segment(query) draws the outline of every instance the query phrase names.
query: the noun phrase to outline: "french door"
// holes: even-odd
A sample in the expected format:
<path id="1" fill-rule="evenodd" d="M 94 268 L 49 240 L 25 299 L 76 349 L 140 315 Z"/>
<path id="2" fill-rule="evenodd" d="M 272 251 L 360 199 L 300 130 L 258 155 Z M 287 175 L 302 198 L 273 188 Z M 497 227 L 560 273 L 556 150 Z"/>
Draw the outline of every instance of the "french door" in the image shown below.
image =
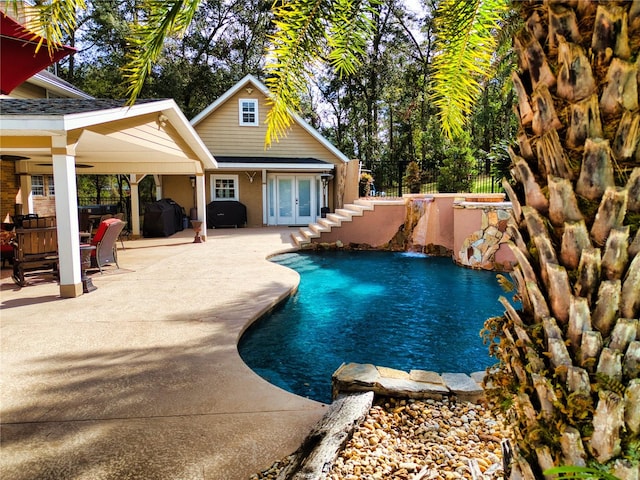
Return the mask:
<path id="1" fill-rule="evenodd" d="M 303 225 L 311 223 L 316 220 L 317 204 L 317 190 L 315 177 L 306 175 L 274 175 L 269 182 L 269 224 L 280 225 Z"/>

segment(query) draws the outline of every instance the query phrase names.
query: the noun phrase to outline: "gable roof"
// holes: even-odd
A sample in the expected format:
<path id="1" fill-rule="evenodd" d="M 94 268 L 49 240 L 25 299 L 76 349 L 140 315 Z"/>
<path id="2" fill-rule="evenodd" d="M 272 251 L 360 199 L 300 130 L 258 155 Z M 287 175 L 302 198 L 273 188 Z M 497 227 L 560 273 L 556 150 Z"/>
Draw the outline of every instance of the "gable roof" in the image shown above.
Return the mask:
<path id="1" fill-rule="evenodd" d="M 0 130 L 3 140 L 0 150 L 4 154 L 18 153 L 32 159 L 21 162 L 23 168 L 37 168 L 43 160 L 51 155 L 49 148 L 42 148 L 48 144 L 39 140 L 74 131 L 78 135 L 76 149 L 79 155 L 84 155 L 83 162 L 93 163 L 95 168 L 92 173 L 113 173 L 109 169 L 119 168 L 118 173 L 155 173 L 149 167 L 153 165 L 164 173 L 195 172 L 194 168 L 200 170 L 217 168 L 215 160 L 186 118 L 173 100 L 139 100 L 134 106 L 127 106 L 125 100 L 93 99 L 1 99 L 0 104 Z M 119 133 L 118 129 L 92 128 L 120 121 L 130 121 L 129 128 L 140 122 L 149 122 L 149 118 L 158 119 L 157 133 L 151 135 L 140 130 L 138 135 L 131 131 Z M 192 154 L 178 146 L 172 147 L 169 139 L 171 135 L 187 145 Z M 175 133 L 164 133 L 165 125 L 170 126 Z"/>
<path id="2" fill-rule="evenodd" d="M 238 157 L 234 156 L 216 156 L 216 160 L 218 164 L 218 170 L 235 170 L 276 169 L 283 171 L 291 171 L 326 172 L 334 169 L 335 165 L 329 162 L 314 158 L 306 157 L 298 157 L 294 158 L 288 157 L 270 157 L 242 156 Z"/>
<path id="3" fill-rule="evenodd" d="M 235 95 L 249 83 L 259 91 L 267 98 L 271 98 L 271 93 L 265 85 L 252 75 L 248 74 L 231 88 L 192 119 L 190 123 L 194 127 L 218 109 L 222 105 Z M 341 161 L 345 163 L 349 162 L 349 158 L 339 150 L 307 122 L 294 112 L 289 112 L 295 122 Z M 286 142 L 286 135 L 284 140 Z"/>

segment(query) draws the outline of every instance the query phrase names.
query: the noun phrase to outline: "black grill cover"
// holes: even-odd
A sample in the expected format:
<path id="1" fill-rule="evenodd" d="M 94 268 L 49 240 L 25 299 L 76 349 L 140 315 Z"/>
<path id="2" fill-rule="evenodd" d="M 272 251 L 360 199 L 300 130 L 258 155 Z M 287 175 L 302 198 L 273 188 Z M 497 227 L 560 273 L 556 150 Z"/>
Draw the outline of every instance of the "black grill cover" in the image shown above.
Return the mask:
<path id="1" fill-rule="evenodd" d="M 167 198 L 151 203 L 145 204 L 145 210 L 143 226 L 143 233 L 144 237 L 167 237 L 177 232 L 183 230 L 183 219 L 185 215 L 184 209 L 171 199 Z"/>
<path id="2" fill-rule="evenodd" d="M 217 228 L 225 226 L 230 227 L 241 227 L 245 225 L 247 221 L 246 205 L 236 201 L 215 201 L 207 204 L 207 226 L 213 228 Z"/>

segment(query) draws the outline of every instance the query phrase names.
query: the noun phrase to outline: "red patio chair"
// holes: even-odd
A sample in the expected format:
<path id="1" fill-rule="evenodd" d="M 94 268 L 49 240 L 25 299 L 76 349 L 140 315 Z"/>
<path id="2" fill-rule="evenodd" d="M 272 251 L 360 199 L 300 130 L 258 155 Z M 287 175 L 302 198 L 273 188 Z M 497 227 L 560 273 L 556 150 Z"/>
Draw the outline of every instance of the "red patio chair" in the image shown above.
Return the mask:
<path id="1" fill-rule="evenodd" d="M 91 263 L 92 267 L 98 267 L 102 274 L 102 266 L 114 262 L 119 269 L 117 258 L 117 239 L 126 223 L 116 218 L 110 218 L 100 222 L 95 234 L 91 240 L 91 244 L 97 247 L 91 254 Z"/>

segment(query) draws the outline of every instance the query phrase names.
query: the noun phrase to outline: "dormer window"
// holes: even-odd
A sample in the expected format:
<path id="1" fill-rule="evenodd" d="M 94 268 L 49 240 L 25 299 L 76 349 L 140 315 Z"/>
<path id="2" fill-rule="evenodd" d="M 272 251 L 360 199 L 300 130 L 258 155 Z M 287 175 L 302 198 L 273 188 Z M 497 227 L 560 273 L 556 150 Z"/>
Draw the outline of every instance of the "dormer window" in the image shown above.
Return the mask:
<path id="1" fill-rule="evenodd" d="M 241 126 L 258 126 L 258 101 L 255 99 L 239 99 L 239 122 Z"/>

